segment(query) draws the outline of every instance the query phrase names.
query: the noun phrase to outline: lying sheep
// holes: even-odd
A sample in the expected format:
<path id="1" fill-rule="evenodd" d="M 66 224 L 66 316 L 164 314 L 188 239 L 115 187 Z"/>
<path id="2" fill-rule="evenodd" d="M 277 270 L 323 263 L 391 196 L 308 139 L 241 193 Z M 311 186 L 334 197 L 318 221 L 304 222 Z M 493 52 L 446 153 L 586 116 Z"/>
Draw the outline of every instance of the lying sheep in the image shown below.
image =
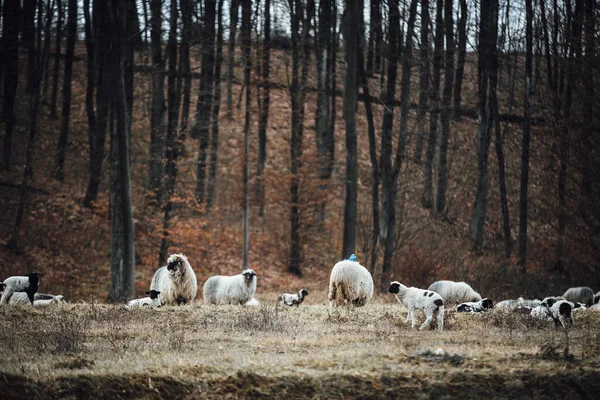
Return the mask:
<path id="1" fill-rule="evenodd" d="M 59 306 L 64 305 L 68 304 L 68 303 L 64 297 L 64 296 L 60 295 L 57 295 L 52 298 L 48 299 L 44 299 L 34 300 L 33 306 L 36 307 Z"/>
<path id="2" fill-rule="evenodd" d="M 331 272 L 330 278 L 328 298 L 331 306 L 347 305 L 350 307 L 358 307 L 366 305 L 372 297 L 373 293 L 373 280 L 369 271 L 358 262 L 349 260 L 344 260 L 335 264 Z"/>
<path id="3" fill-rule="evenodd" d="M 594 294 L 593 290 L 589 287 L 571 287 L 561 296 L 570 302 L 579 302 L 584 304 L 587 306 L 591 306 L 594 302 Z"/>
<path id="4" fill-rule="evenodd" d="M 297 307 L 304 301 L 304 297 L 308 295 L 308 291 L 306 289 L 302 289 L 296 294 L 292 294 L 286 293 L 282 294 L 279 298 L 279 304 L 282 305 L 293 306 L 297 306 Z"/>
<path id="5" fill-rule="evenodd" d="M 597 303 L 588 308 L 587 309 L 591 311 L 600 311 L 600 303 Z"/>
<path id="6" fill-rule="evenodd" d="M 3 292 L 0 300 L 0 304 L 8 304 L 11 297 L 14 293 L 22 292 L 26 293 L 31 304 L 33 305 L 34 300 L 34 296 L 38 288 L 41 274 L 33 272 L 25 276 L 15 276 L 7 278 L 3 283 Z"/>
<path id="7" fill-rule="evenodd" d="M 477 313 L 489 311 L 493 308 L 493 302 L 490 298 L 486 298 L 476 302 L 466 302 L 461 304 L 457 306 L 456 311 L 459 312 Z"/>
<path id="8" fill-rule="evenodd" d="M 39 297 L 37 293 L 34 297 L 34 301 L 32 305 L 35 307 L 42 307 L 54 305 L 61 305 L 68 304 L 64 296 L 60 295 L 56 295 L 43 294 Z M 27 293 L 21 292 L 17 292 L 12 295 L 9 300 L 9 304 L 14 305 L 20 304 L 21 305 L 31 305 Z"/>
<path id="9" fill-rule="evenodd" d="M 429 286 L 428 290 L 434 291 L 440 295 L 446 304 L 460 304 L 466 302 L 476 302 L 482 300 L 482 298 L 480 294 L 473 290 L 471 286 L 464 282 L 456 282 L 448 280 L 441 280 L 433 283 Z"/>
<path id="10" fill-rule="evenodd" d="M 205 282 L 203 290 L 204 304 L 235 304 L 244 305 L 253 298 L 257 285 L 257 280 L 256 273 L 251 269 L 246 269 L 240 274 L 232 276 L 212 276 Z"/>
<path id="11" fill-rule="evenodd" d="M 148 297 L 142 298 L 129 301 L 125 308 L 133 308 L 152 307 L 156 307 L 158 308 L 162 306 L 161 301 L 159 295 L 162 293 L 159 291 L 151 290 L 145 293 L 150 295 Z"/>
<path id="12" fill-rule="evenodd" d="M 167 265 L 158 269 L 155 273 L 151 283 L 150 290 L 155 290 L 161 293 L 161 302 L 165 305 L 176 305 L 187 304 L 195 299 L 197 291 L 197 281 L 196 276 L 189 263 L 187 257 L 182 254 L 172 254 L 167 261 Z"/>
<path id="13" fill-rule="evenodd" d="M 520 308 L 529 308 L 531 309 L 540 305 L 542 300 L 534 299 L 533 300 L 527 299 L 522 298 L 524 297 L 520 297 L 515 300 L 504 300 L 498 303 L 494 308 L 499 309 L 514 310 Z"/>
<path id="14" fill-rule="evenodd" d="M 413 330 L 416 324 L 415 319 L 415 310 L 423 310 L 426 316 L 426 321 L 419 327 L 420 331 L 429 326 L 435 313 L 437 317 L 437 324 L 439 332 L 443 330 L 444 308 L 444 302 L 440 295 L 434 292 L 412 287 L 409 288 L 399 282 L 393 281 L 387 291 L 393 293 L 398 301 L 404 305 L 409 310 L 405 322 L 406 324 L 410 318 L 412 322 L 411 326 Z"/>
<path id="15" fill-rule="evenodd" d="M 556 326 L 561 326 L 566 329 L 573 326 L 573 316 L 574 304 L 564 299 L 560 299 L 556 301 L 549 307 L 542 305 L 536 307 L 532 310 L 530 315 L 535 318 L 551 321 L 554 321 Z"/>

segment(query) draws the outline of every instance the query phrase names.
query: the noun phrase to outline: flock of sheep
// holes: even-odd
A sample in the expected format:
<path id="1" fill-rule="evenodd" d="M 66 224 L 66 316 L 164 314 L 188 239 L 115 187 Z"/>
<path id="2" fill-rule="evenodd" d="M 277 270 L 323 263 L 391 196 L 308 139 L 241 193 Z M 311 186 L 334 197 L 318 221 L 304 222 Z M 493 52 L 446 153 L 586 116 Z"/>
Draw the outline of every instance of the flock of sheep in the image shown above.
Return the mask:
<path id="1" fill-rule="evenodd" d="M 493 309 L 493 300 L 484 298 L 465 282 L 441 280 L 431 284 L 427 290 L 406 286 L 396 280 L 390 284 L 388 292 L 394 294 L 398 302 L 402 303 L 408 311 L 405 323 L 410 320 L 412 328 L 416 327 L 416 311 L 421 310 L 427 319 L 420 325 L 421 330 L 427 328 L 435 319 L 438 330 L 443 330 L 445 305 L 456 305 L 456 312 L 481 313 Z M 167 265 L 160 268 L 155 272 L 148 293 L 149 297 L 132 300 L 127 304 L 126 308 L 157 307 L 191 303 L 196 297 L 198 286 L 196 276 L 184 254 L 172 254 L 167 261 Z M 501 301 L 496 305 L 497 309 L 530 313 L 532 317 L 555 322 L 557 326 L 568 328 L 573 325 L 573 312 L 586 309 L 600 311 L 600 291 L 596 295 L 590 287 L 569 288 L 562 296 L 554 296 L 539 300 L 518 299 Z M 373 296 L 374 285 L 370 272 L 357 261 L 353 254 L 349 259 L 336 263 L 331 272 L 329 286 L 328 299 L 331 306 L 361 307 L 367 304 Z M 261 305 L 254 297 L 257 286 L 257 275 L 252 269 L 246 269 L 241 274 L 230 276 L 211 276 L 203 285 L 203 299 L 205 304 L 223 305 L 227 304 L 253 306 Z M 38 293 L 39 274 L 33 273 L 26 276 L 9 277 L 0 284 L 0 305 L 11 304 L 30 304 L 34 306 L 44 306 L 67 303 L 63 296 Z M 295 294 L 285 293 L 277 298 L 281 306 L 299 306 L 309 293 L 305 288 Z"/>

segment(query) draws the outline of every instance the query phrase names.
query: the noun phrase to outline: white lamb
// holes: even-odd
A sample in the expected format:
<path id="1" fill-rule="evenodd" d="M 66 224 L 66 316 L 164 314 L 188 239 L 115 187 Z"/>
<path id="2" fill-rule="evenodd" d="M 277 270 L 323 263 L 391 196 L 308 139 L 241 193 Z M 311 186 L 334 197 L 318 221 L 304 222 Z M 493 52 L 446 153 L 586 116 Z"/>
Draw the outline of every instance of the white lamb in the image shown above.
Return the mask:
<path id="1" fill-rule="evenodd" d="M 456 282 L 448 280 L 441 280 L 433 283 L 429 286 L 428 290 L 434 291 L 440 295 L 446 304 L 460 304 L 466 302 L 476 302 L 482 300 L 482 298 L 480 294 L 473 290 L 471 286 L 464 282 Z"/>
<path id="2" fill-rule="evenodd" d="M 594 294 L 593 290 L 589 287 L 571 287 L 561 296 L 570 302 L 579 302 L 584 304 L 587 306 L 591 306 L 594 302 Z"/>
<path id="3" fill-rule="evenodd" d="M 553 320 L 557 326 L 561 326 L 566 329 L 573 326 L 573 304 L 563 299 L 553 302 L 553 304 L 550 308 L 542 305 L 534 308 L 531 312 L 532 317 L 549 321 Z"/>
<path id="4" fill-rule="evenodd" d="M 331 272 L 330 278 L 328 298 L 331 306 L 347 305 L 350 307 L 358 307 L 366 305 L 373 296 L 373 280 L 369 271 L 358 262 L 349 260 L 344 260 L 335 264 Z"/>
<path id="5" fill-rule="evenodd" d="M 437 326 L 439 331 L 443 331 L 444 309 L 444 302 L 441 296 L 435 292 L 411 287 L 409 288 L 399 282 L 395 281 L 391 283 L 388 291 L 394 294 L 397 300 L 409 310 L 405 322 L 406 324 L 410 318 L 412 322 L 411 326 L 413 330 L 416 324 L 415 319 L 415 310 L 423 310 L 426 316 L 425 322 L 418 328 L 422 330 L 430 325 L 435 313 L 437 317 Z"/>
<path id="6" fill-rule="evenodd" d="M 279 305 L 294 306 L 298 307 L 304 300 L 304 298 L 308 295 L 308 291 L 306 289 L 302 289 L 296 294 L 292 294 L 286 293 L 282 294 L 279 298 Z"/>
<path id="7" fill-rule="evenodd" d="M 255 298 L 251 298 L 248 302 L 245 303 L 245 306 L 252 307 L 258 307 L 262 304 Z"/>
<path id="8" fill-rule="evenodd" d="M 148 297 L 142 298 L 129 301 L 125 308 L 133 308 L 154 307 L 158 308 L 162 306 L 161 301 L 159 295 L 162 293 L 159 291 L 151 290 L 145 293 L 150 295 Z"/>
<path id="9" fill-rule="evenodd" d="M 205 283 L 203 289 L 204 304 L 217 304 L 222 305 L 226 304 L 243 305 L 250 301 L 253 297 L 255 293 L 257 285 L 257 280 L 256 273 L 251 269 L 246 269 L 240 274 L 232 276 L 211 276 Z"/>
<path id="10" fill-rule="evenodd" d="M 495 307 L 497 309 L 515 310 L 519 308 L 529 308 L 531 309 L 540 305 L 542 300 L 535 299 L 529 300 L 531 299 L 525 299 L 522 297 L 517 298 L 519 299 L 513 300 L 504 300 L 498 303 Z"/>
<path id="11" fill-rule="evenodd" d="M 155 273 L 151 283 L 150 290 L 155 290 L 161 293 L 161 303 L 165 305 L 176 305 L 187 304 L 195 299 L 197 291 L 197 281 L 196 276 L 189 263 L 187 257 L 182 254 L 172 254 L 167 261 L 167 265 L 158 269 Z"/>
<path id="12" fill-rule="evenodd" d="M 36 292 L 36 294 L 34 297 L 34 301 L 32 305 L 35 307 L 42 307 L 58 305 L 63 305 L 68 304 L 64 296 L 60 295 L 54 295 L 44 294 L 38 297 Z M 9 300 L 9 304 L 14 305 L 20 304 L 21 305 L 31 305 L 27 293 L 21 292 L 17 292 L 12 295 Z"/>
<path id="13" fill-rule="evenodd" d="M 64 297 L 64 296 L 60 295 L 57 295 L 50 299 L 44 299 L 34 300 L 33 307 L 37 307 L 60 306 L 68 304 L 68 303 Z"/>
<path id="14" fill-rule="evenodd" d="M 0 304 L 8 304 L 10 299 L 14 293 L 23 292 L 27 294 L 30 304 L 33 304 L 34 300 L 34 296 L 38 289 L 40 278 L 39 280 L 40 274 L 34 272 L 24 276 L 15 276 L 7 278 L 3 283 L 2 287 L 3 291 L 2 295 L 0 299 Z"/>
<path id="15" fill-rule="evenodd" d="M 476 302 L 468 302 L 462 303 L 457 306 L 456 311 L 458 312 L 479 313 L 488 311 L 493 308 L 493 302 L 490 298 L 486 298 Z"/>

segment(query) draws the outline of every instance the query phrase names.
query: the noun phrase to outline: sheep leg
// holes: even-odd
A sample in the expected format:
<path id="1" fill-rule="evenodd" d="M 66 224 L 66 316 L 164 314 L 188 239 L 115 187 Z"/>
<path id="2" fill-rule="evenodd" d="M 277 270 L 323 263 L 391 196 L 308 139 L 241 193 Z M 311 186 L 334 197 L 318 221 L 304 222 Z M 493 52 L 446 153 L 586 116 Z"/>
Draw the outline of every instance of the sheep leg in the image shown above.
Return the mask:
<path id="1" fill-rule="evenodd" d="M 411 315 L 410 310 L 408 310 L 406 318 L 404 323 L 407 324 L 409 322 L 410 316 Z"/>
<path id="2" fill-rule="evenodd" d="M 430 310 L 429 312 L 425 312 L 426 316 L 426 319 L 424 323 L 420 326 L 419 330 L 422 330 L 429 326 L 432 320 L 432 314 Z"/>
<path id="3" fill-rule="evenodd" d="M 437 312 L 437 320 L 438 330 L 441 331 L 443 330 L 444 318 L 443 308 L 441 307 L 440 307 Z"/>
<path id="4" fill-rule="evenodd" d="M 0 304 L 8 304 L 9 300 L 13 293 L 13 292 L 11 289 L 7 288 L 6 287 L 0 299 Z"/>
<path id="5" fill-rule="evenodd" d="M 410 310 L 411 320 L 411 329 L 414 329 L 416 325 L 415 311 L 414 310 Z"/>

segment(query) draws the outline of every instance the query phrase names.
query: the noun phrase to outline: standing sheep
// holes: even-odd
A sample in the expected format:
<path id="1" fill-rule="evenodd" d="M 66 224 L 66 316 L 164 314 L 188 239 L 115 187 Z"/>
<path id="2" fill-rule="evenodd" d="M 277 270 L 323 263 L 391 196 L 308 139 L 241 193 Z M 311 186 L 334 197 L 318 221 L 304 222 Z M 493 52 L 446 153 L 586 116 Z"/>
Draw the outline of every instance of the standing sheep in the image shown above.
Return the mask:
<path id="1" fill-rule="evenodd" d="M 161 293 L 161 300 L 163 305 L 176 305 L 187 304 L 195 299 L 197 291 L 197 281 L 196 276 L 189 263 L 187 257 L 182 254 L 172 254 L 167 261 L 167 265 L 158 269 L 155 273 L 151 283 L 150 290 L 155 290 Z"/>
<path id="2" fill-rule="evenodd" d="M 286 293 L 282 294 L 279 298 L 279 304 L 281 305 L 294 306 L 298 307 L 303 301 L 304 297 L 308 295 L 308 291 L 306 289 L 302 289 L 296 294 L 292 294 Z"/>
<path id="3" fill-rule="evenodd" d="M 366 305 L 372 297 L 373 293 L 373 281 L 371 275 L 368 270 L 356 261 L 344 260 L 335 264 L 331 272 L 330 278 L 328 298 L 331 305 L 335 304 L 337 306 L 343 304 L 358 307 Z"/>
<path id="4" fill-rule="evenodd" d="M 251 269 L 246 269 L 240 274 L 232 276 L 211 276 L 205 283 L 203 289 L 204 304 L 217 304 L 221 305 L 225 304 L 244 305 L 252 299 L 256 290 L 257 284 L 257 280 L 256 273 Z"/>
<path id="5" fill-rule="evenodd" d="M 594 294 L 593 290 L 589 287 L 571 287 L 561 296 L 570 302 L 579 302 L 584 304 L 587 306 L 591 306 L 594 301 Z"/>
<path id="6" fill-rule="evenodd" d="M 561 326 L 566 329 L 573 326 L 573 304 L 561 298 L 560 300 L 554 302 L 552 306 L 548 307 L 541 305 L 533 309 L 530 314 L 532 317 L 548 321 L 553 320 L 557 327 Z"/>
<path id="7" fill-rule="evenodd" d="M 34 300 L 34 296 L 38 289 L 40 278 L 39 280 L 40 274 L 34 272 L 24 276 L 15 276 L 7 278 L 3 283 L 3 292 L 0 300 L 0 304 L 8 304 L 13 293 L 24 292 L 26 293 L 31 304 L 33 305 Z"/>
<path id="8" fill-rule="evenodd" d="M 471 286 L 464 282 L 458 282 L 447 280 L 441 280 L 433 283 L 429 286 L 428 290 L 438 293 L 442 298 L 446 304 L 460 304 L 466 302 L 476 302 L 482 300 L 482 298 L 480 294 L 473 290 Z"/>
<path id="9" fill-rule="evenodd" d="M 152 307 L 156 307 L 158 308 L 162 306 L 161 301 L 159 295 L 162 293 L 159 291 L 151 290 L 145 293 L 150 295 L 148 297 L 142 298 L 129 301 L 125 308 L 133 308 Z"/>
<path id="10" fill-rule="evenodd" d="M 404 305 L 408 310 L 407 318 L 405 322 L 406 324 L 410 318 L 412 322 L 411 326 L 413 330 L 416 324 L 415 319 L 415 310 L 423 310 L 426 316 L 426 319 L 419 329 L 422 330 L 430 325 L 435 313 L 437 317 L 437 323 L 439 332 L 443 330 L 444 310 L 444 302 L 440 295 L 434 292 L 412 287 L 409 288 L 395 280 L 389 287 L 388 292 L 393 293 L 398 301 Z"/>

